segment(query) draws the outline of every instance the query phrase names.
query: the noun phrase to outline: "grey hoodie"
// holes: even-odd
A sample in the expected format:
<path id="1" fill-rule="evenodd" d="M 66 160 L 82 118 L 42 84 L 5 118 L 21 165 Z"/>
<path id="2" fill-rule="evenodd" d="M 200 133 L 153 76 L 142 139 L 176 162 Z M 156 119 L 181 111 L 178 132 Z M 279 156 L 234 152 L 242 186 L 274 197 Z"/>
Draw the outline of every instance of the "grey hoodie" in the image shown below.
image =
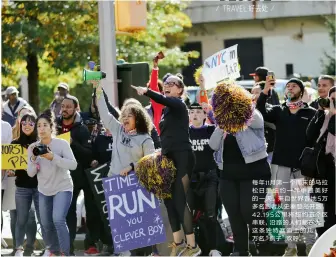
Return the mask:
<path id="1" fill-rule="evenodd" d="M 108 110 L 104 97 L 101 95 L 97 100 L 97 105 L 99 112 L 101 118 L 105 127 L 111 131 L 113 139 L 113 143 L 112 148 L 113 148 L 111 162 L 109 171 L 108 176 L 119 175 L 121 171 L 132 163 L 136 166 L 137 162 L 143 157 L 154 152 L 155 150 L 153 141 L 149 134 L 136 134 L 132 135 L 125 132 L 123 127 L 121 124 Z"/>
<path id="2" fill-rule="evenodd" d="M 37 173 L 38 185 L 38 191 L 47 196 L 51 196 L 55 195 L 59 192 L 66 191 L 73 191 L 73 182 L 70 174 L 70 170 L 76 170 L 77 164 L 69 143 L 65 140 L 57 138 L 53 138 L 51 142 L 48 146 L 54 155 L 52 162 L 45 158 L 38 156 L 34 162 L 32 159 L 33 154 L 32 152 L 33 146 L 41 142 L 33 143 L 28 149 L 28 165 L 27 172 L 30 177 L 34 177 Z"/>

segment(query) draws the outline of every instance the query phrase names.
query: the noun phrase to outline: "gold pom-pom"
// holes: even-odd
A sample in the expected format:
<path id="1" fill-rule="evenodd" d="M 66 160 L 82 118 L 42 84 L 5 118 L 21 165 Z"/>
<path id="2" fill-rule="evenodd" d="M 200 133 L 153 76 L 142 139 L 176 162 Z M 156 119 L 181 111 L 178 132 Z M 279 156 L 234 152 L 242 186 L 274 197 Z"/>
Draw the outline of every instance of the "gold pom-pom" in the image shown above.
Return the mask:
<path id="1" fill-rule="evenodd" d="M 252 117 L 253 111 L 252 98 L 251 94 L 242 87 L 231 82 L 222 82 L 215 88 L 214 93 L 212 97 L 212 104 L 215 118 L 218 126 L 226 132 L 231 133 L 235 133 L 244 130 L 248 125 Z"/>
<path id="2" fill-rule="evenodd" d="M 200 85 L 199 79 L 203 69 L 203 66 L 201 66 L 197 69 L 196 70 L 194 74 L 194 78 L 197 85 Z"/>
<path id="3" fill-rule="evenodd" d="M 145 156 L 141 158 L 135 170 L 135 172 L 139 180 L 140 184 L 144 187 L 150 192 L 155 194 L 158 199 L 164 199 L 171 198 L 171 186 L 175 179 L 176 173 L 176 169 L 172 160 L 161 154 L 161 151 L 157 151 L 152 154 Z"/>

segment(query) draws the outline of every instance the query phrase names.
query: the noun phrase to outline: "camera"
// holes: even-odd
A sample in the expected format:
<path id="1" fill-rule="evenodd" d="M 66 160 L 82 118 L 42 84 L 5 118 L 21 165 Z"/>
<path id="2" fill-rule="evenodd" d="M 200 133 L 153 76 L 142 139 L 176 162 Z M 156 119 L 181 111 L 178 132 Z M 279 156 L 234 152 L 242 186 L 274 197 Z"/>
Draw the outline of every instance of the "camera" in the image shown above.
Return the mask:
<path id="1" fill-rule="evenodd" d="M 319 98 L 318 101 L 319 106 L 321 106 L 323 108 L 330 108 L 330 99 L 328 98 Z M 333 99 L 333 102 L 335 108 L 336 106 L 336 99 Z"/>
<path id="2" fill-rule="evenodd" d="M 93 126 L 97 124 L 97 120 L 93 118 L 90 118 L 84 121 L 85 125 L 89 126 Z"/>
<path id="3" fill-rule="evenodd" d="M 48 149 L 47 145 L 43 144 L 38 144 L 38 145 L 34 147 L 32 151 L 35 156 L 43 155 L 44 154 L 48 153 Z"/>

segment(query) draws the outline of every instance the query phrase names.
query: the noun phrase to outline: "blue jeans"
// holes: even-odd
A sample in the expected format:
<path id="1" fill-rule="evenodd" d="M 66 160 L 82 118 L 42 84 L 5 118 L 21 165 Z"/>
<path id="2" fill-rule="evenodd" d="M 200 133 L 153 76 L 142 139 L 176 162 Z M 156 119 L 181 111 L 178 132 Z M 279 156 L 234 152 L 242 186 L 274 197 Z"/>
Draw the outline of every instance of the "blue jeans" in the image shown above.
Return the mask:
<path id="1" fill-rule="evenodd" d="M 25 233 L 25 228 L 27 224 L 29 219 L 29 215 L 33 215 L 35 221 L 35 212 L 29 213 L 32 205 L 32 201 L 34 201 L 35 211 L 36 209 L 37 218 L 40 224 L 41 224 L 39 210 L 39 196 L 38 192 L 36 188 L 30 188 L 16 187 L 15 199 L 17 208 L 16 213 L 17 217 L 15 234 L 16 238 L 16 248 L 19 249 L 23 248 L 24 239 Z M 44 230 L 41 225 L 42 237 L 44 238 Z M 30 246 L 28 244 L 27 248 Z M 36 230 L 35 233 L 36 236 Z"/>
<path id="2" fill-rule="evenodd" d="M 73 192 L 69 191 L 63 191 L 51 196 L 46 196 L 40 192 L 39 195 L 39 207 L 41 219 L 41 223 L 45 231 L 45 238 L 49 248 L 52 253 L 56 253 L 60 252 L 66 256 L 69 256 L 70 250 L 70 237 L 68 228 L 66 222 L 66 218 L 72 199 Z"/>
<path id="3" fill-rule="evenodd" d="M 28 221 L 24 230 L 25 234 L 26 234 L 27 240 L 26 249 L 34 250 L 34 245 L 36 238 L 37 227 L 35 217 L 35 210 L 32 208 L 30 208 L 29 213 Z M 10 210 L 10 225 L 13 241 L 13 249 L 16 249 L 16 229 L 17 215 L 17 211 L 15 210 Z"/>

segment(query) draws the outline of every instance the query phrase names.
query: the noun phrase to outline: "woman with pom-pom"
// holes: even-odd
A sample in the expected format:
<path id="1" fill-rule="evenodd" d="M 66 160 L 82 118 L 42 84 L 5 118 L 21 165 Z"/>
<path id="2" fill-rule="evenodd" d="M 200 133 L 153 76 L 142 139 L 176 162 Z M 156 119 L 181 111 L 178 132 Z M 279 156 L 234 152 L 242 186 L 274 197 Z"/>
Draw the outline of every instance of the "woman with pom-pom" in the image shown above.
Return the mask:
<path id="1" fill-rule="evenodd" d="M 108 176 L 112 176 L 119 175 L 126 176 L 130 171 L 135 170 L 138 162 L 141 158 L 154 152 L 154 143 L 149 134 L 152 128 L 152 123 L 149 116 L 144 108 L 137 104 L 128 104 L 121 107 L 120 120 L 119 122 L 109 111 L 103 94 L 103 88 L 98 82 L 94 81 L 92 82 L 96 90 L 96 105 L 105 128 L 109 129 L 113 137 L 113 148 L 110 168 Z M 130 251 L 126 251 L 120 254 L 124 256 L 130 256 Z"/>
<path id="2" fill-rule="evenodd" d="M 264 135 L 264 122 L 261 113 L 253 108 L 252 97 L 246 90 L 233 83 L 222 83 L 215 88 L 214 94 L 212 100 L 213 108 L 218 126 L 215 130 L 210 139 L 209 144 L 212 149 L 217 151 L 214 156 L 220 170 L 220 195 L 229 218 L 233 233 L 234 241 L 234 251 L 230 256 L 251 256 L 249 249 L 249 233 L 248 224 L 251 229 L 253 211 L 252 204 L 261 205 L 266 194 L 266 186 L 270 177 L 270 167 L 267 161 L 266 143 Z M 258 183 L 252 183 L 255 181 L 263 181 L 262 185 Z M 259 213 L 263 210 L 255 209 L 254 211 Z M 258 200 L 251 200 L 257 195 Z M 260 235 L 252 233 L 252 237 Z M 253 193 L 257 190 L 259 194 Z M 262 217 L 262 215 L 255 217 Z"/>
<path id="3" fill-rule="evenodd" d="M 185 86 L 180 76 L 171 75 L 164 80 L 163 90 L 164 95 L 143 87 L 139 87 L 131 86 L 136 90 L 139 95 L 146 95 L 156 102 L 165 106 L 160 123 L 162 154 L 173 160 L 176 168 L 176 179 L 172 187 L 172 199 L 166 199 L 165 204 L 167 208 L 170 223 L 173 233 L 174 242 L 172 246 L 171 256 L 197 256 L 201 254 L 201 250 L 195 241 L 195 237 L 193 231 L 192 214 L 186 203 L 186 195 L 189 188 L 189 182 L 195 162 L 195 158 L 193 153 L 189 136 L 189 118 L 187 108 L 181 97 L 183 95 Z M 184 236 L 181 229 L 181 223 L 187 240 L 187 244 L 184 243 Z"/>

